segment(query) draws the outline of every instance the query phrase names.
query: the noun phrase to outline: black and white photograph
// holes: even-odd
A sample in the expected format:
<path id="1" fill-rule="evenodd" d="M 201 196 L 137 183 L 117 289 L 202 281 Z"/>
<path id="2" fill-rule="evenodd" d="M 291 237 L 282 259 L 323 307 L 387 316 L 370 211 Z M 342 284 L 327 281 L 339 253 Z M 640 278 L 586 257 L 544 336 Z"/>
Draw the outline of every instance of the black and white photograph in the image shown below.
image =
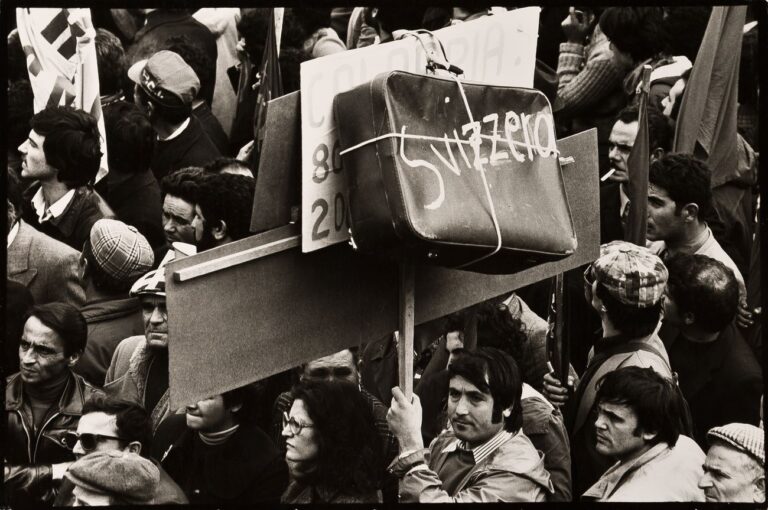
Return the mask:
<path id="1" fill-rule="evenodd" d="M 695 509 L 737 503 L 765 509 L 766 496 L 761 278 L 761 245 L 760 127 L 768 0 L 738 4 L 602 5 L 389 2 L 359 6 L 303 2 L 280 6 L 215 6 L 216 2 L 157 1 L 153 8 L 93 2 L 5 2 L 0 7 L 6 42 L 3 140 L 6 150 L 7 245 L 2 368 L 5 386 L 1 509 L 101 506 L 193 505 L 203 508 L 265 508 L 357 504 L 372 509 L 417 503 L 687 503 Z"/>

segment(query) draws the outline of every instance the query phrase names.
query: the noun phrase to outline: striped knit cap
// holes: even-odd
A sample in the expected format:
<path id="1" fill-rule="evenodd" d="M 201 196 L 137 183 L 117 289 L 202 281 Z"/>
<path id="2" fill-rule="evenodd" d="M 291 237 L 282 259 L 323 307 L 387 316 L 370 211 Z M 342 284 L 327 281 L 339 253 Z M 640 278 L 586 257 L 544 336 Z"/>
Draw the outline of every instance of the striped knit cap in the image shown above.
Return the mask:
<path id="1" fill-rule="evenodd" d="M 725 442 L 731 445 L 735 448 L 751 456 L 760 462 L 761 466 L 765 463 L 764 430 L 751 424 L 737 423 L 729 424 L 713 428 L 708 431 L 707 436 L 709 441 L 715 438 Z"/>

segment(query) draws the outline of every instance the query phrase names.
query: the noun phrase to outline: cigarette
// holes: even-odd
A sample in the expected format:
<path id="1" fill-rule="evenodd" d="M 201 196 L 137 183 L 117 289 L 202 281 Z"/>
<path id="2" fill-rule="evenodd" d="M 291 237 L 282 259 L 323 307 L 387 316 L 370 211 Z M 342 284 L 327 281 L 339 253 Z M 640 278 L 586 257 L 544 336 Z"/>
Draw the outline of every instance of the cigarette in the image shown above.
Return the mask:
<path id="1" fill-rule="evenodd" d="M 547 368 L 550 374 L 554 373 L 555 371 L 553 365 L 552 366 L 551 362 L 547 361 Z"/>
<path id="2" fill-rule="evenodd" d="M 601 183 L 602 182 L 606 181 L 609 177 L 615 173 L 616 169 L 615 168 L 611 168 L 606 174 L 600 178 Z"/>

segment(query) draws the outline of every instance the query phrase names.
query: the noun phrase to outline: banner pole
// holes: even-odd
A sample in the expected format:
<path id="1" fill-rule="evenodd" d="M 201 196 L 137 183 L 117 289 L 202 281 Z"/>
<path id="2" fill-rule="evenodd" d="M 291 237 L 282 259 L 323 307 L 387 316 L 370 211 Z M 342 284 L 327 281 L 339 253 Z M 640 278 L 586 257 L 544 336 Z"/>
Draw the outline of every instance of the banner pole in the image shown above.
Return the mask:
<path id="1" fill-rule="evenodd" d="M 414 333 L 414 323 L 415 269 L 415 265 L 410 260 L 399 263 L 399 325 L 396 339 L 398 351 L 399 369 L 399 387 L 406 397 L 410 399 L 413 391 Z"/>

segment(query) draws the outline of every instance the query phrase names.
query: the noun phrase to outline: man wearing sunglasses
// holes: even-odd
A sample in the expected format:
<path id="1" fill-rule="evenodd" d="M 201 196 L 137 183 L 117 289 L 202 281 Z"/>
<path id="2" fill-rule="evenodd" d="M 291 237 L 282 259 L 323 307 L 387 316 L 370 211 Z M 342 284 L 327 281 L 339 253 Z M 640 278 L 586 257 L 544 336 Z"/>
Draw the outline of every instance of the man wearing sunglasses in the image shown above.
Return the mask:
<path id="1" fill-rule="evenodd" d="M 143 407 L 135 403 L 117 399 L 101 394 L 96 394 L 83 405 L 83 413 L 76 430 L 67 433 L 64 437 L 64 442 L 77 459 L 96 452 L 120 451 L 134 453 L 153 461 L 160 471 L 160 481 L 149 504 L 187 504 L 188 500 L 182 490 L 159 464 L 149 457 L 152 437 L 150 417 Z M 65 479 L 54 502 L 54 506 L 73 506 L 74 498 L 73 492 L 75 485 L 72 481 Z M 119 473 L 115 472 L 114 477 L 120 477 Z"/>
<path id="2" fill-rule="evenodd" d="M 25 323 L 18 350 L 20 371 L 6 380 L 5 409 L 7 417 L 7 430 L 4 440 L 4 503 L 12 507 L 21 506 L 50 507 L 65 471 L 74 458 L 64 439 L 66 433 L 76 430 L 86 398 L 95 390 L 71 370 L 84 351 L 87 337 L 86 321 L 77 309 L 70 304 L 55 302 L 33 307 Z"/>

